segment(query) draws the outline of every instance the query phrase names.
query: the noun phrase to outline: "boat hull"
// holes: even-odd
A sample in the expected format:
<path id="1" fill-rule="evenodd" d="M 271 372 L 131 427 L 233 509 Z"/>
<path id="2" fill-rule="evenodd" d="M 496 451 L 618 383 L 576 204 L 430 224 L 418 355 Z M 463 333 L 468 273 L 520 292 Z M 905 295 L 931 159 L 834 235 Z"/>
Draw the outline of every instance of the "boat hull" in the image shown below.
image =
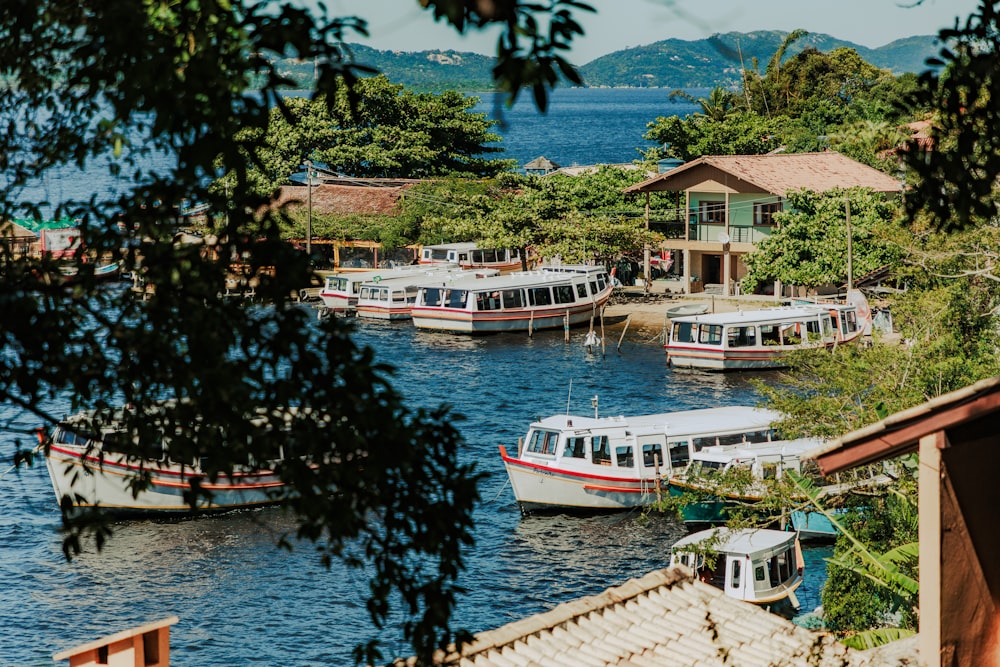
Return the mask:
<path id="1" fill-rule="evenodd" d="M 356 313 L 358 317 L 364 318 L 393 321 L 404 321 L 412 318 L 410 308 L 389 308 L 365 305 L 359 305 L 356 309 Z"/>
<path id="2" fill-rule="evenodd" d="M 120 455 L 100 453 L 92 450 L 88 455 L 85 448 L 52 444 L 46 462 L 57 500 L 60 504 L 65 496 L 71 498 L 75 507 L 98 507 L 114 514 L 133 515 L 179 515 L 191 513 L 192 509 L 183 496 L 189 490 L 192 478 L 202 478 L 200 486 L 212 492 L 212 501 L 199 504 L 198 511 L 217 512 L 256 507 L 275 503 L 284 484 L 273 471 L 264 470 L 219 477 L 213 484 L 190 467 L 151 461 L 128 461 Z M 141 469 L 149 470 L 151 477 L 151 486 L 135 495 L 131 491 L 130 482 L 139 478 Z"/>
<path id="3" fill-rule="evenodd" d="M 478 312 L 451 310 L 442 308 L 413 308 L 412 315 L 414 324 L 417 328 L 458 333 L 483 333 L 531 331 L 564 327 L 567 323 L 572 326 L 588 323 L 592 317 L 598 316 L 606 299 L 594 303 L 556 310 L 540 311 L 530 311 L 526 310 L 493 312 Z"/>
<path id="4" fill-rule="evenodd" d="M 622 510 L 650 505 L 658 499 L 659 484 L 655 477 L 639 478 L 635 477 L 601 476 L 559 469 L 518 460 L 508 456 L 505 447 L 501 446 L 500 451 L 515 497 L 523 513 L 566 510 L 591 511 Z"/>
<path id="5" fill-rule="evenodd" d="M 784 351 L 763 349 L 744 349 L 737 351 L 723 349 L 715 350 L 707 350 L 703 348 L 688 348 L 670 345 L 666 350 L 668 364 L 674 367 L 719 371 L 736 370 L 754 370 L 777 369 L 787 367 L 787 362 L 784 357 Z"/>

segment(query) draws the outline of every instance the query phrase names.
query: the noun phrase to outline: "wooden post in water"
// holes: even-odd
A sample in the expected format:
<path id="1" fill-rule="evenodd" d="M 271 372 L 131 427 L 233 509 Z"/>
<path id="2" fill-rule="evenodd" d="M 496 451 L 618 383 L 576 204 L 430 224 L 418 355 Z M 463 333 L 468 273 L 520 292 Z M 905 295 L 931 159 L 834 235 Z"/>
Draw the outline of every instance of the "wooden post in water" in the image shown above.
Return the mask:
<path id="1" fill-rule="evenodd" d="M 568 344 L 570 341 L 570 314 L 568 308 L 564 317 L 564 342 Z"/>
<path id="2" fill-rule="evenodd" d="M 532 337 L 533 331 L 533 317 L 534 311 L 532 310 L 529 315 L 529 322 L 528 333 L 529 337 Z"/>
<path id="3" fill-rule="evenodd" d="M 626 320 L 626 322 L 619 340 L 617 348 L 617 351 L 620 352 L 620 348 L 630 323 L 631 318 L 631 314 L 629 314 Z"/>
<path id="4" fill-rule="evenodd" d="M 604 327 L 604 321 L 603 317 L 604 311 L 603 306 L 600 312 L 601 332 L 601 336 L 602 356 L 606 356 L 606 339 Z"/>

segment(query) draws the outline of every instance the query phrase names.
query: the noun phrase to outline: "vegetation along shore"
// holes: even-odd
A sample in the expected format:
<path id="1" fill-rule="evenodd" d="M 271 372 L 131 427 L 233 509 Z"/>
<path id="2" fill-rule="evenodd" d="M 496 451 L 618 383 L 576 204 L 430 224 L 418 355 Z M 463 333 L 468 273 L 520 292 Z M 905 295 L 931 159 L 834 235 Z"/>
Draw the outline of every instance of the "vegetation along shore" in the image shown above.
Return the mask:
<path id="1" fill-rule="evenodd" d="M 417 262 L 420 246 L 472 241 L 481 249 L 518 249 L 526 265 L 584 265 L 596 278 L 537 296 L 544 304 L 606 299 L 610 274 L 623 285 L 604 314 L 608 326 L 652 343 L 663 333 L 667 306 L 695 299 L 716 311 L 845 294 L 856 288 L 892 316 L 894 337 L 791 353 L 786 368 L 748 381 L 767 407 L 785 416 L 774 426 L 785 438 L 817 437 L 829 448 L 796 473 L 726 478 L 710 497 L 662 498 L 648 512 L 675 516 L 693 503 L 746 498 L 732 487 L 766 489 L 752 501 L 727 503 L 728 521 L 738 527 L 783 521 L 793 508 L 823 514 L 838 526 L 817 624 L 827 657 L 920 633 L 921 660 L 973 664 L 979 648 L 998 656 L 994 600 L 980 591 L 997 590 L 977 535 L 995 534 L 996 521 L 956 500 L 972 464 L 960 456 L 993 437 L 961 421 L 992 411 L 990 378 L 1000 374 L 1000 274 L 997 269 L 1000 108 L 992 91 L 1000 75 L 1000 20 L 991 1 L 938 37 L 936 59 L 923 68 L 929 42 L 921 37 L 869 50 L 803 31 L 716 35 L 705 43 L 664 42 L 574 66 L 568 57 L 583 28 L 572 17 L 591 9 L 575 1 L 490 3 L 430 0 L 419 4 L 460 31 L 487 25 L 502 32 L 491 65 L 457 55 L 435 55 L 419 90 L 378 52 L 348 46 L 367 27 L 358 18 L 316 18 L 308 10 L 250 2 L 139 3 L 112 1 L 26 14 L 21 3 L 0 3 L 0 61 L 5 64 L 0 114 L 5 185 L 0 192 L 7 250 L 2 256 L 4 354 L 0 360 L 0 397 L 39 428 L 11 427 L 12 466 L 37 462 L 66 398 L 73 411 L 115 412 L 118 441 L 128 460 L 199 461 L 199 477 L 184 481 L 184 501 L 192 510 L 212 498 L 214 482 L 274 460 L 278 479 L 267 500 L 290 510 L 291 534 L 316 543 L 318 559 L 356 569 L 375 634 L 398 625 L 406 643 L 390 645 L 429 665 L 470 636 L 451 626 L 474 533 L 484 469 L 471 459 L 452 408 L 412 409 L 372 351 L 359 345 L 342 318 L 317 318 L 287 296 L 319 287 L 328 272 Z M 694 112 L 650 116 L 632 162 L 609 165 L 522 164 L 505 157 L 500 125 L 461 90 L 486 84 L 510 104 L 523 95 L 545 110 L 555 86 L 654 86 L 674 88 Z M 70 560 L 115 538 L 106 514 L 68 493 L 60 502 L 63 553 Z M 24 195 L 75 168 L 106 170 L 118 191 L 46 198 Z M 104 287 L 98 268 L 110 262 L 135 278 L 144 297 Z M 359 639 L 358 663 L 385 664 L 379 641 Z M 645 578 L 648 586 L 694 585 L 689 575 Z M 957 552 L 967 566 L 958 584 L 943 558 Z M 507 308 L 498 292 L 480 295 L 483 311 Z M 956 609 L 986 610 L 966 624 Z M 511 291 L 509 304 L 525 305 L 528 292 Z M 444 310 L 443 287 L 426 308 Z M 147 469 L 135 482 L 137 492 L 152 483 Z M 490 73 L 451 77 L 468 65 Z M 252 287 L 253 303 L 228 297 Z M 273 429 L 261 415 L 288 416 Z M 879 480 L 858 492 L 851 480 Z M 66 218 L 73 233 L 51 232 Z M 979 469 L 995 467 L 991 449 Z"/>

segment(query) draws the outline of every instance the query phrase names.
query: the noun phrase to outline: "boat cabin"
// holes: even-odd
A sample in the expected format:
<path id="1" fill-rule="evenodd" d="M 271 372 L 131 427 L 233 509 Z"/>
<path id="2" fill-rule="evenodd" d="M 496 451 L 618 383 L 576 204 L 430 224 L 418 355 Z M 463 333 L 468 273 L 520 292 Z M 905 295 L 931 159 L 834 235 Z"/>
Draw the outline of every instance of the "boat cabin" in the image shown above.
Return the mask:
<path id="1" fill-rule="evenodd" d="M 796 534 L 792 532 L 764 529 L 746 529 L 736 530 L 720 527 L 697 532 L 677 541 L 671 549 L 670 566 L 683 565 L 693 569 L 702 580 L 722 590 L 729 596 L 759 605 L 770 605 L 787 600 L 795 609 L 800 605 L 793 592 L 802 582 L 804 564 Z"/>
<path id="2" fill-rule="evenodd" d="M 520 250 L 508 248 L 493 249 L 489 248 L 478 248 L 476 243 L 466 242 L 424 246 L 421 251 L 419 262 L 425 265 L 429 264 L 450 263 L 456 264 L 464 268 L 497 268 L 505 272 L 521 270 L 522 266 Z"/>
<path id="3" fill-rule="evenodd" d="M 817 306 L 799 306 L 709 314 L 675 318 L 672 322 L 669 338 L 666 345 L 668 363 L 674 366 L 712 370 L 728 370 L 783 367 L 785 363 L 780 359 L 784 353 L 799 349 L 830 346 L 839 341 L 829 308 Z"/>
<path id="4" fill-rule="evenodd" d="M 772 441 L 767 443 L 733 447 L 717 446 L 707 447 L 693 453 L 689 466 L 689 471 L 704 474 L 722 473 L 742 469 L 748 470 L 754 479 L 780 479 L 786 471 L 791 470 L 801 475 L 803 469 L 802 460 L 805 454 L 823 445 L 823 440 L 818 438 L 803 438 L 798 440 Z"/>

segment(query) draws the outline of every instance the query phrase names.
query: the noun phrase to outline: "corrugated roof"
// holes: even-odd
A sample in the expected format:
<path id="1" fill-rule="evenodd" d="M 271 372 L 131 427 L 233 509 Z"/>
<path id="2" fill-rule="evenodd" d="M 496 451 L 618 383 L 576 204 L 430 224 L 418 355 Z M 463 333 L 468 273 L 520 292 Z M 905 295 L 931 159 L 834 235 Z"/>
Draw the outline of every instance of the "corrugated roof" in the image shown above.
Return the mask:
<path id="1" fill-rule="evenodd" d="M 741 155 L 705 156 L 627 188 L 625 193 L 671 190 L 672 183 L 679 190 L 689 189 L 694 170 L 720 171 L 744 185 L 739 191 L 756 191 L 785 197 L 787 192 L 805 189 L 817 192 L 824 192 L 839 188 L 862 187 L 886 193 L 903 191 L 900 182 L 884 173 L 833 151 L 812 153 L 785 153 L 762 155 Z"/>
<path id="2" fill-rule="evenodd" d="M 747 667 L 779 665 L 846 666 L 866 664 L 859 653 L 839 644 L 829 635 L 814 633 L 753 605 L 726 596 L 722 591 L 694 579 L 690 568 L 675 567 L 658 570 L 598 594 L 562 604 L 553 609 L 477 635 L 461 652 L 438 656 L 438 662 L 470 667 L 509 665 L 621 667 L 628 665 L 655 667 L 729 664 Z M 415 664 L 412 658 L 404 664 Z"/>
<path id="3" fill-rule="evenodd" d="M 404 191 L 414 184 L 394 182 L 379 186 L 363 185 L 323 184 L 314 186 L 312 193 L 312 211 L 318 214 L 380 214 L 391 215 L 396 213 L 398 200 Z M 280 206 L 288 204 L 291 208 L 306 207 L 308 200 L 308 194 L 306 186 L 282 186 L 276 203 Z"/>

